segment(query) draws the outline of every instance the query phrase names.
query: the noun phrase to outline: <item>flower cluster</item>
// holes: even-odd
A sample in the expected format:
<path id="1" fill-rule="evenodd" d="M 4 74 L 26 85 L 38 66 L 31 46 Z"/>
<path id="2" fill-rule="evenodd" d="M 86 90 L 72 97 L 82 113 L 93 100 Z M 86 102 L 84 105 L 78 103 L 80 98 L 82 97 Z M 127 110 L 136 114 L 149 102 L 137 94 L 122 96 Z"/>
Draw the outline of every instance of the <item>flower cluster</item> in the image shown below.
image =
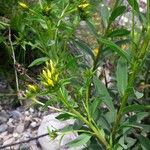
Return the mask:
<path id="1" fill-rule="evenodd" d="M 59 73 L 58 75 L 56 68 L 56 64 L 51 60 L 48 62 L 46 62 L 46 66 L 43 70 L 40 76 L 41 81 L 42 85 L 44 85 L 46 88 L 53 87 L 57 84 L 58 80 Z"/>
<path id="2" fill-rule="evenodd" d="M 88 0 L 84 0 L 79 6 L 78 4 L 78 9 L 81 19 L 85 20 L 88 16 L 89 14 L 88 8 L 90 4 L 86 1 Z"/>

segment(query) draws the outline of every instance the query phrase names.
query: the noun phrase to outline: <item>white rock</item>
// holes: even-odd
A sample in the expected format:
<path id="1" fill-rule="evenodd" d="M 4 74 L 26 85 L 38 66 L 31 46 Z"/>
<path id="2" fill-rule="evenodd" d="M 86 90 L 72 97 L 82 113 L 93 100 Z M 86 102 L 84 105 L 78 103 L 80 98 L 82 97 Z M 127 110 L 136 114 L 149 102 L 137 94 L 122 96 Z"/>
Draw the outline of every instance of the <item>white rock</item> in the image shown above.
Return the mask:
<path id="1" fill-rule="evenodd" d="M 15 140 L 15 138 L 11 137 L 13 138 L 10 138 L 4 141 L 3 146 L 9 144 L 13 143 Z"/>
<path id="2" fill-rule="evenodd" d="M 24 120 L 27 121 L 31 121 L 32 116 L 26 116 Z"/>
<path id="3" fill-rule="evenodd" d="M 37 122 L 33 121 L 35 122 L 32 122 L 30 125 L 32 129 L 33 127 L 33 130 L 36 126 L 37 128 Z"/>
<path id="4" fill-rule="evenodd" d="M 65 135 L 62 140 L 60 145 L 60 143 L 61 135 L 57 136 L 54 140 L 49 137 L 50 136 L 46 136 L 42 138 L 40 138 L 38 139 L 40 144 L 42 148 L 42 150 L 61 150 L 59 149 L 64 150 L 80 150 L 84 147 L 80 148 L 66 148 L 65 145 L 66 144 L 71 141 L 75 139 L 78 135 L 74 133 L 70 133 L 70 134 Z M 52 131 L 61 129 L 68 125 L 70 125 L 74 123 L 74 120 L 61 121 L 55 118 L 55 117 L 59 115 L 58 113 L 53 113 L 55 114 L 51 114 L 47 116 L 45 116 L 38 130 L 38 136 L 39 136 L 48 132 L 47 129 L 48 128 Z"/>
<path id="5" fill-rule="evenodd" d="M 15 138 L 19 137 L 19 134 L 17 133 L 13 133 L 13 137 Z"/>
<path id="6" fill-rule="evenodd" d="M 8 134 L 8 132 L 6 131 L 0 134 L 0 138 L 3 138 L 7 136 Z"/>
<path id="7" fill-rule="evenodd" d="M 1 125 L 0 126 L 0 133 L 5 132 L 7 130 L 8 126 L 7 124 L 3 124 Z"/>
<path id="8" fill-rule="evenodd" d="M 25 113 L 25 116 L 29 116 L 30 115 L 29 111 L 25 111 L 24 115 Z"/>
<path id="9" fill-rule="evenodd" d="M 19 124 L 16 128 L 16 132 L 18 133 L 22 133 L 24 130 L 24 124 Z"/>
<path id="10" fill-rule="evenodd" d="M 34 113 L 34 109 L 32 108 L 30 108 L 29 111 L 30 113 Z"/>

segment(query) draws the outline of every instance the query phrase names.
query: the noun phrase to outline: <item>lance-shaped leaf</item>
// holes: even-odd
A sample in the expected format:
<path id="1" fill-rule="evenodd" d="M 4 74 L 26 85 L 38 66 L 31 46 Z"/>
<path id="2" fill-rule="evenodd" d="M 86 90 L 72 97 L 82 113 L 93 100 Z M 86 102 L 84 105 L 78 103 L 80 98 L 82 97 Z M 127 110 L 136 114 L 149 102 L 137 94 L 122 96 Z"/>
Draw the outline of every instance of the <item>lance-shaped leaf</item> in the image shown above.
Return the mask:
<path id="1" fill-rule="evenodd" d="M 115 108 L 114 107 L 112 98 L 109 93 L 105 85 L 100 81 L 98 77 L 94 76 L 93 80 L 96 90 L 98 96 L 99 94 L 99 96 L 106 105 L 108 106 L 109 110 L 115 112 Z"/>
<path id="2" fill-rule="evenodd" d="M 127 106 L 123 109 L 123 113 L 133 112 L 134 110 L 134 112 L 141 111 L 145 111 L 149 110 L 150 112 L 150 105 L 139 105 L 136 104 Z"/>
<path id="3" fill-rule="evenodd" d="M 86 143 L 90 140 L 91 136 L 92 135 L 84 133 L 82 134 L 81 134 L 74 140 L 66 144 L 67 147 L 73 148 L 74 147 L 85 146 Z"/>
<path id="4" fill-rule="evenodd" d="M 109 50 L 112 50 L 122 57 L 126 59 L 126 60 L 130 62 L 130 57 L 128 53 L 120 48 L 119 46 L 112 42 L 107 39 L 101 38 L 99 38 L 99 42 L 100 42 L 104 44 L 108 47 L 111 49 Z"/>
<path id="5" fill-rule="evenodd" d="M 139 6 L 137 0 L 128 0 L 129 5 L 138 13 L 139 13 Z"/>
<path id="6" fill-rule="evenodd" d="M 126 6 L 118 6 L 118 7 L 114 9 L 109 19 L 110 22 L 113 22 L 116 18 L 124 13 L 126 9 Z"/>
<path id="7" fill-rule="evenodd" d="M 128 68 L 127 61 L 121 57 L 118 61 L 117 68 L 116 76 L 117 80 L 117 87 L 120 94 L 120 95 L 124 95 L 125 91 L 127 87 L 128 81 Z"/>
<path id="8" fill-rule="evenodd" d="M 130 31 L 126 29 L 122 28 L 121 29 L 117 29 L 107 34 L 108 37 L 116 37 L 125 36 L 130 34 Z"/>
<path id="9" fill-rule="evenodd" d="M 48 60 L 50 59 L 47 57 L 42 57 L 37 59 L 36 59 L 28 66 L 30 67 L 37 66 L 47 61 Z"/>

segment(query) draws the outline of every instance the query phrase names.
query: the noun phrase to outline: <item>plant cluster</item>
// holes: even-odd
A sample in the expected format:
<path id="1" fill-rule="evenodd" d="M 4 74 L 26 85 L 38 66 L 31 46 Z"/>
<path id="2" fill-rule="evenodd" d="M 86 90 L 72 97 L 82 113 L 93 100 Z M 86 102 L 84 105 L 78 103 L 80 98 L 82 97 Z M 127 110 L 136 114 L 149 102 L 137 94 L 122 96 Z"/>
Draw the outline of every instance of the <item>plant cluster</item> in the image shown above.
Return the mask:
<path id="1" fill-rule="evenodd" d="M 27 98 L 29 98 L 35 103 L 61 112 L 57 119 L 67 120 L 71 118 L 76 119 L 74 125 L 66 127 L 60 131 L 54 131 L 55 133 L 59 132 L 63 135 L 72 132 L 78 133 L 78 138 L 65 145 L 69 147 L 76 147 L 84 145 L 86 149 L 105 149 L 109 150 L 138 149 L 148 150 L 150 146 L 149 135 L 150 130 L 149 125 L 149 110 L 150 110 L 148 89 L 149 85 L 149 73 L 148 69 L 150 34 L 150 2 L 147 0 L 147 9 L 145 13 L 141 13 L 139 7 L 139 2 L 136 0 L 127 0 L 125 5 L 122 0 L 115 0 L 109 6 L 102 0 L 77 0 L 79 1 L 71 0 L 40 0 L 32 5 L 22 2 L 18 2 L 20 14 L 11 22 L 18 34 L 15 38 L 14 46 L 19 45 L 26 51 L 30 47 L 38 57 L 28 67 L 34 67 L 44 63 L 46 64 L 40 75 L 38 76 L 39 82 L 28 85 L 28 88 L 25 94 Z M 90 46 L 94 43 L 87 43 L 76 34 L 76 30 L 79 28 L 81 21 L 85 23 L 88 30 L 96 42 L 96 45 Z M 117 25 L 118 18 L 129 10 L 132 16 L 131 20 L 130 28 Z M 100 32 L 95 23 L 93 15 L 99 13 L 101 27 Z M 47 101 L 43 103 L 40 99 L 41 96 L 47 96 Z M 53 107 L 54 103 L 59 103 L 60 108 Z M 140 28 L 136 26 L 137 20 L 140 22 Z M 108 81 L 107 76 L 112 78 Z M 53 135 L 52 131 L 49 136 Z"/>

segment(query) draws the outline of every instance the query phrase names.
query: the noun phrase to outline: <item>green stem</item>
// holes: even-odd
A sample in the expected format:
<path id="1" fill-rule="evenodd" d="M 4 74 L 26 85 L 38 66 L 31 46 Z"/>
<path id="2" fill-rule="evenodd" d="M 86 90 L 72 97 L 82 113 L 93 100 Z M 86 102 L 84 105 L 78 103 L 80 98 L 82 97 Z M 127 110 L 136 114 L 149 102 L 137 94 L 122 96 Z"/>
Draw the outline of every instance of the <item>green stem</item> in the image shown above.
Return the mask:
<path id="1" fill-rule="evenodd" d="M 79 112 L 74 109 L 72 109 L 71 112 L 75 114 L 77 117 L 78 115 L 78 118 L 88 126 L 94 133 L 98 141 L 105 146 L 106 149 L 110 148 L 109 147 L 109 145 L 106 140 L 102 135 L 99 130 L 84 118 Z"/>
<path id="2" fill-rule="evenodd" d="M 56 30 L 54 35 L 54 39 L 56 48 L 57 48 L 56 44 L 57 46 L 57 38 L 59 27 L 61 23 L 63 17 L 69 5 L 69 2 L 63 10 L 60 16 L 60 18 L 56 26 Z"/>
<path id="3" fill-rule="evenodd" d="M 132 43 L 131 47 L 132 51 L 132 55 L 135 56 L 135 42 L 134 44 L 135 40 L 135 13 L 133 8 L 132 9 L 132 33 L 131 31 L 132 37 Z M 134 0 L 133 2 L 133 6 L 134 8 L 135 3 L 134 5 Z"/>

